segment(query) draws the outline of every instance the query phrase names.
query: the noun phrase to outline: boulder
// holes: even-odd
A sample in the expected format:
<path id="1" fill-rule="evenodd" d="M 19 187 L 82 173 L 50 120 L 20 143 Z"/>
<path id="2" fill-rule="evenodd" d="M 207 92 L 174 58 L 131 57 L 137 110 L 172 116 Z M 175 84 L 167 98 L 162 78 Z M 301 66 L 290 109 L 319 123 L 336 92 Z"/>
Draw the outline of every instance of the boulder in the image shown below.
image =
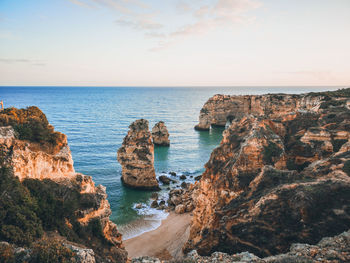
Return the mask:
<path id="1" fill-rule="evenodd" d="M 194 177 L 195 180 L 198 181 L 202 178 L 202 175 L 201 175 Z"/>
<path id="2" fill-rule="evenodd" d="M 175 209 L 175 213 L 180 214 L 182 214 L 186 212 L 186 206 L 182 204 L 180 204 L 176 206 Z"/>
<path id="3" fill-rule="evenodd" d="M 186 182 L 182 182 L 181 184 L 181 188 L 187 189 L 188 188 L 188 184 Z"/>
<path id="4" fill-rule="evenodd" d="M 151 199 L 158 200 L 159 196 L 158 193 L 154 192 L 153 194 L 152 192 Z"/>
<path id="5" fill-rule="evenodd" d="M 160 190 L 157 179 L 156 178 L 154 166 L 154 146 L 151 139 L 151 133 L 149 132 L 148 121 L 143 119 L 138 119 L 129 126 L 129 130 L 123 141 L 122 146 L 118 149 L 117 158 L 122 167 L 122 180 L 125 185 L 134 188 L 149 190 Z"/>
<path id="6" fill-rule="evenodd" d="M 159 176 L 159 181 L 166 185 L 169 185 L 171 181 L 171 179 L 164 175 L 160 175 L 162 176 Z"/>
<path id="7" fill-rule="evenodd" d="M 151 208 L 157 208 L 159 206 L 157 201 L 155 199 L 151 204 Z"/>
<path id="8" fill-rule="evenodd" d="M 152 136 L 154 145 L 161 146 L 170 146 L 169 134 L 167 128 L 164 123 L 165 122 L 159 121 L 152 129 Z"/>

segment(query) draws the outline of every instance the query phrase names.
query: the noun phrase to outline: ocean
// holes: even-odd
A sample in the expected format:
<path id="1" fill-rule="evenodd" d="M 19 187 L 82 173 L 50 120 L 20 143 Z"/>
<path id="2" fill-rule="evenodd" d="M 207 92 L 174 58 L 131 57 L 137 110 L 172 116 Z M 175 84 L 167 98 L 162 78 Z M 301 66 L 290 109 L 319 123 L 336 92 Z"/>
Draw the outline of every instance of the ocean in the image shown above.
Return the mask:
<path id="1" fill-rule="evenodd" d="M 94 181 L 107 187 L 107 192 L 112 211 L 111 220 L 116 223 L 126 239 L 136 236 L 146 231 L 154 229 L 160 225 L 160 221 L 166 217 L 167 213 L 149 207 L 151 192 L 135 190 L 124 187 L 121 183 L 121 167 L 116 158 L 116 153 L 121 144 L 131 122 L 142 117 L 150 122 L 150 130 L 160 120 L 164 121 L 170 134 L 171 147 L 155 147 L 155 168 L 157 176 L 175 171 L 178 175 L 185 174 L 190 182 L 204 171 L 204 165 L 208 160 L 213 149 L 219 145 L 222 137 L 223 128 L 214 128 L 209 131 L 195 131 L 194 127 L 197 123 L 200 109 L 209 98 L 216 94 L 229 94 L 233 95 L 250 94 L 281 93 L 300 93 L 314 91 L 336 90 L 341 87 L 187 87 L 172 88 L 168 87 L 20 87 L 2 87 L 0 89 L 0 100 L 4 101 L 5 107 L 13 107 L 21 108 L 34 105 L 39 107 L 46 115 L 50 123 L 54 126 L 55 130 L 66 134 L 73 157 L 75 170 L 81 173 L 92 176 Z M 146 206 L 142 209 L 135 209 L 135 205 L 141 203 Z M 161 190 L 160 195 L 165 197 L 166 192 Z"/>

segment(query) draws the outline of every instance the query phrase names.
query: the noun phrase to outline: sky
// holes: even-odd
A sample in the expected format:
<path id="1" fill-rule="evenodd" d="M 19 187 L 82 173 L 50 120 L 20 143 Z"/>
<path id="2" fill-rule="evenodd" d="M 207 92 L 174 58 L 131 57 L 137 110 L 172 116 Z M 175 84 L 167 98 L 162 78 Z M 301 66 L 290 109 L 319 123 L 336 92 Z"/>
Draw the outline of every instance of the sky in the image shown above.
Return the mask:
<path id="1" fill-rule="evenodd" d="M 350 0 L 146 0 L 0 0 L 0 86 L 14 85 L 97 86 L 277 86 L 350 86 Z"/>

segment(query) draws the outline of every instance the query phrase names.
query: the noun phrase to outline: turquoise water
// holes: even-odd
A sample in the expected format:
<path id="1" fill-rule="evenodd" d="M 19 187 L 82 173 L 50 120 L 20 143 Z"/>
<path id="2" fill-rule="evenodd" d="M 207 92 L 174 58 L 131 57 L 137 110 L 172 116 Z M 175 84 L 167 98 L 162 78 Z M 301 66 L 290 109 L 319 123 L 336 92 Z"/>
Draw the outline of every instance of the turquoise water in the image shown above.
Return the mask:
<path id="1" fill-rule="evenodd" d="M 159 225 L 159 219 L 166 217 L 165 213 L 146 208 L 139 211 L 133 208 L 138 202 L 147 204 L 151 193 L 126 188 L 120 183 L 121 167 L 116 159 L 116 152 L 128 130 L 129 123 L 142 117 L 150 121 L 150 130 L 155 123 L 161 120 L 165 122 L 170 134 L 171 148 L 155 148 L 155 167 L 157 175 L 173 171 L 179 174 L 187 174 L 190 182 L 190 176 L 196 176 L 201 174 L 213 148 L 219 145 L 223 129 L 217 128 L 213 129 L 209 132 L 199 132 L 192 129 L 198 120 L 199 111 L 208 98 L 218 93 L 229 94 L 259 94 L 276 92 L 295 93 L 326 90 L 334 90 L 338 87 L 245 87 L 179 88 L 139 88 L 85 87 L 0 87 L 0 100 L 4 101 L 5 107 L 24 107 L 35 105 L 42 109 L 55 129 L 67 135 L 74 161 L 75 170 L 93 177 L 94 181 L 107 187 L 108 198 L 113 212 L 111 218 L 129 237 Z"/>

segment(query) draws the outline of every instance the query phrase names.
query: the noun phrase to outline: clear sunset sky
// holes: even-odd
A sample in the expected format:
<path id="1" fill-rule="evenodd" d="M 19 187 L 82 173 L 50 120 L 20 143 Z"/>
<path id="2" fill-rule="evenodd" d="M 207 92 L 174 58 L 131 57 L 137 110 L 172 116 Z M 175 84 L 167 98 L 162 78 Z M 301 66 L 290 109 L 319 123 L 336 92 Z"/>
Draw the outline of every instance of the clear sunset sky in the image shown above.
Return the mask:
<path id="1" fill-rule="evenodd" d="M 329 85 L 346 86 L 350 85 L 350 0 L 87 0 L 0 0 L 0 85 L 50 85 L 157 86 L 209 86 L 224 85 L 228 86 L 257 85 Z"/>

